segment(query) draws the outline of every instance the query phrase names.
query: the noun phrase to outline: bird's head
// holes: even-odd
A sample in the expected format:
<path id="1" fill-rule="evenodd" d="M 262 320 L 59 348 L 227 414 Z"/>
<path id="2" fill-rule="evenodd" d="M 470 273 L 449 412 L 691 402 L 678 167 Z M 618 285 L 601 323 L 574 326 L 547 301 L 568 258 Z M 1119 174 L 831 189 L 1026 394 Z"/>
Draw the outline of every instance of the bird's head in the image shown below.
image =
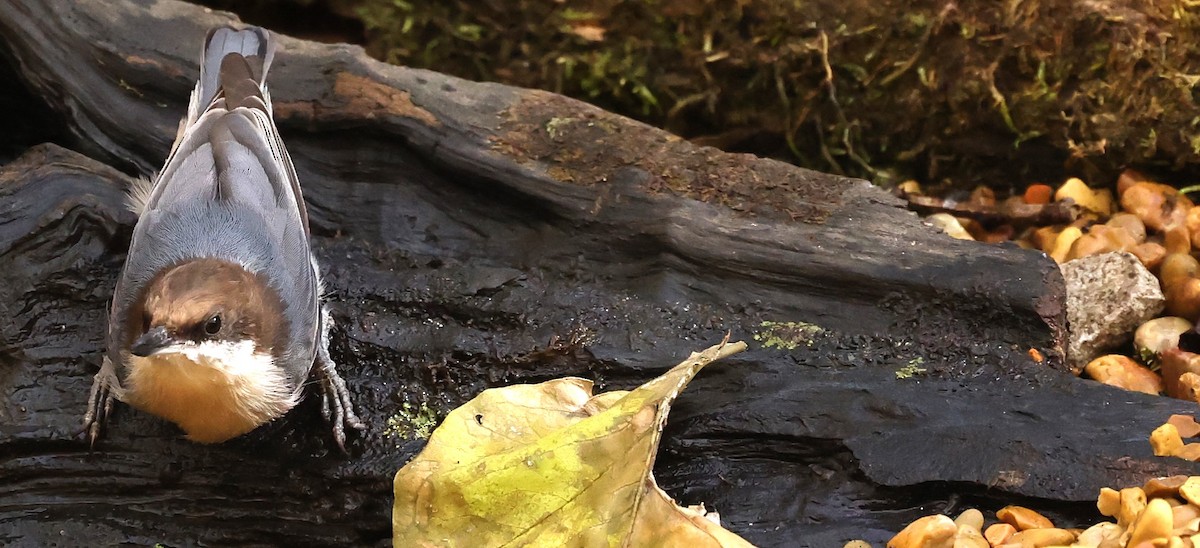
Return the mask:
<path id="1" fill-rule="evenodd" d="M 152 279 L 127 316 L 125 349 L 129 356 L 127 399 L 134 406 L 176 422 L 196 441 L 216 442 L 240 435 L 284 413 L 296 404 L 301 390 L 295 375 L 282 370 L 278 356 L 287 349 L 286 320 L 278 293 L 260 276 L 234 263 L 213 259 L 195 259 L 168 268 Z"/>

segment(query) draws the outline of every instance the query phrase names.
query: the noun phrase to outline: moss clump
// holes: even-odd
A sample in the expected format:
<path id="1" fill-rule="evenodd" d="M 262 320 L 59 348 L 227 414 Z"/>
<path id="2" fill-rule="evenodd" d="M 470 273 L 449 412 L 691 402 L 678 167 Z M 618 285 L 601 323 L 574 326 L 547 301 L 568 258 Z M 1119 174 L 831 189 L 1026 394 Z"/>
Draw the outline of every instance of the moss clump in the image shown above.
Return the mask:
<path id="1" fill-rule="evenodd" d="M 763 347 L 787 350 L 792 350 L 800 346 L 811 346 L 814 337 L 824 331 L 821 327 L 814 324 L 802 322 L 783 322 L 765 321 L 760 324 L 762 329 L 759 333 L 753 335 L 754 340 L 761 342 Z"/>
<path id="2" fill-rule="evenodd" d="M 924 358 L 918 357 L 911 360 L 905 365 L 896 371 L 895 375 L 897 379 L 906 379 L 914 377 L 918 374 L 926 372 L 928 369 L 920 367 L 924 362 Z"/>
<path id="3" fill-rule="evenodd" d="M 438 413 L 426 403 L 416 405 L 406 402 L 401 405 L 400 411 L 387 419 L 384 434 L 389 437 L 404 439 L 427 439 L 440 421 Z"/>
<path id="4" fill-rule="evenodd" d="M 1200 121 L 1192 94 L 1200 68 L 1200 12 L 1180 5 L 1125 2 L 1083 3 L 1065 0 L 951 5 L 934 0 L 837 2 L 596 0 L 582 3 L 530 0 L 499 4 L 470 0 L 447 3 L 394 0 L 359 0 L 356 11 L 368 30 L 370 52 L 387 60 L 482 79 L 553 90 L 658 124 L 684 136 L 727 148 L 786 153 L 802 165 L 884 181 L 901 175 L 972 182 L 1019 182 L 1023 165 L 1045 177 L 1059 176 L 1064 166 L 1097 178 L 1126 163 L 1159 164 L 1177 168 L 1200 159 Z"/>

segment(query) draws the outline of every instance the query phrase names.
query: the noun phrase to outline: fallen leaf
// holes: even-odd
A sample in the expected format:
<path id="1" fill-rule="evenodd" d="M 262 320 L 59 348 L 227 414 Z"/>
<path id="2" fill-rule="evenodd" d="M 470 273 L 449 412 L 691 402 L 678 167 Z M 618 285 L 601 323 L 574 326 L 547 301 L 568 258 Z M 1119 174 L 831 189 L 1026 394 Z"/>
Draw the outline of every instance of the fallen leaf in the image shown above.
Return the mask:
<path id="1" fill-rule="evenodd" d="M 663 375 L 634 390 L 592 395 L 592 381 L 576 378 L 557 379 L 536 385 L 519 385 L 487 390 L 449 414 L 417 457 L 398 472 L 394 480 L 393 541 L 394 546 L 623 546 L 686 545 L 690 547 L 751 546 L 745 540 L 713 523 L 701 512 L 680 507 L 655 484 L 651 472 L 662 428 L 673 400 L 700 369 L 713 361 L 746 349 L 744 342 L 724 343 L 695 354 Z"/>

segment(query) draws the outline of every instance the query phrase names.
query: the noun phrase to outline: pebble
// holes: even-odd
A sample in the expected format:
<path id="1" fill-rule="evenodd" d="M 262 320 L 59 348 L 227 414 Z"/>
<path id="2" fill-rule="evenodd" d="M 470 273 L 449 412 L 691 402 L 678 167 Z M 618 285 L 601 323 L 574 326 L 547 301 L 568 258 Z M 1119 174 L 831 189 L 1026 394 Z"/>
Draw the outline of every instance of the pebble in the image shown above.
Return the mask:
<path id="1" fill-rule="evenodd" d="M 1185 483 L 1189 476 L 1183 475 L 1173 475 L 1175 476 L 1159 477 L 1150 479 L 1142 487 L 1148 498 L 1166 498 L 1175 497 L 1179 492 L 1179 487 Z"/>
<path id="2" fill-rule="evenodd" d="M 1173 515 L 1169 503 L 1162 499 L 1154 499 L 1149 502 L 1144 510 L 1138 517 L 1130 528 L 1130 538 L 1127 546 L 1136 547 L 1145 542 L 1153 542 L 1170 537 L 1173 526 Z"/>
<path id="3" fill-rule="evenodd" d="M 1012 536 L 1007 542 L 1009 544 L 1016 544 L 1023 548 L 1043 548 L 1051 546 L 1057 546 L 1071 544 L 1075 539 L 1075 534 L 1070 531 L 1064 529 L 1050 528 L 1040 528 L 1021 531 Z"/>
<path id="4" fill-rule="evenodd" d="M 981 532 L 984 524 L 984 517 L 982 512 L 976 509 L 968 509 L 961 513 L 954 521 L 958 528 L 968 527 Z"/>
<path id="5" fill-rule="evenodd" d="M 1195 354 L 1177 349 L 1169 349 L 1160 355 L 1160 373 L 1162 377 L 1166 394 L 1177 399 L 1193 400 L 1189 395 L 1190 383 L 1181 382 L 1181 378 L 1188 373 L 1196 374 L 1200 372 L 1200 355 Z"/>
<path id="6" fill-rule="evenodd" d="M 1192 321 L 1200 320 L 1200 278 L 1182 278 L 1168 284 L 1164 284 L 1165 309 L 1168 314 L 1185 318 Z"/>
<path id="7" fill-rule="evenodd" d="M 1200 206 L 1194 206 L 1189 209 L 1185 219 L 1185 225 L 1188 232 L 1193 243 L 1200 244 Z"/>
<path id="8" fill-rule="evenodd" d="M 1125 527 L 1129 527 L 1136 519 L 1145 508 L 1147 504 L 1147 498 L 1144 491 L 1138 487 L 1132 487 L 1119 490 L 1120 506 L 1117 513 L 1118 525 Z"/>
<path id="9" fill-rule="evenodd" d="M 1076 241 L 1083 236 L 1082 229 L 1072 226 L 1064 229 L 1058 234 L 1049 253 L 1052 259 L 1061 264 L 1067 261 L 1067 257 Z"/>
<path id="10" fill-rule="evenodd" d="M 941 230 L 949 236 L 956 239 L 971 240 L 975 240 L 972 236 L 954 216 L 947 213 L 934 213 L 924 219 Z"/>
<path id="11" fill-rule="evenodd" d="M 1180 496 L 1193 505 L 1200 505 L 1200 477 L 1190 477 L 1180 486 L 1178 491 Z M 1200 512 L 1199 514 L 1187 518 L 1188 522 L 1196 517 L 1200 517 Z"/>
<path id="12" fill-rule="evenodd" d="M 1200 434 L 1200 424 L 1191 415 L 1180 415 L 1176 414 L 1169 417 L 1168 422 L 1174 425 L 1182 437 L 1187 438 L 1195 437 Z"/>
<path id="13" fill-rule="evenodd" d="M 1192 248 L 1192 240 L 1190 235 L 1185 226 L 1177 226 L 1167 229 L 1164 233 L 1163 245 L 1168 253 L 1190 253 Z"/>
<path id="14" fill-rule="evenodd" d="M 1092 212 L 1102 216 L 1109 216 L 1113 211 L 1114 200 L 1111 191 L 1104 189 L 1097 190 L 1089 188 L 1081 179 L 1073 177 L 1064 182 L 1055 193 L 1055 200 L 1059 201 L 1069 198 L 1081 207 Z"/>
<path id="15" fill-rule="evenodd" d="M 887 548 L 953 548 L 957 528 L 954 522 L 949 517 L 942 515 L 935 515 L 919 518 L 887 542 Z"/>
<path id="16" fill-rule="evenodd" d="M 1054 528 L 1053 524 L 1049 519 L 1034 511 L 1025 507 L 1014 505 L 1009 505 L 997 511 L 997 518 L 1004 522 L 1014 526 L 1017 530 L 1022 531 L 1029 529 L 1048 528 Z"/>
<path id="17" fill-rule="evenodd" d="M 1146 241 L 1146 229 L 1144 223 L 1136 216 L 1132 214 L 1123 212 L 1113 214 L 1105 224 L 1111 227 L 1119 227 L 1131 235 L 1137 243 L 1142 243 Z"/>
<path id="18" fill-rule="evenodd" d="M 1156 456 L 1171 456 L 1183 448 L 1183 441 L 1176 428 L 1171 423 L 1166 423 L 1155 429 L 1150 435 L 1149 440 L 1153 451 Z"/>
<path id="19" fill-rule="evenodd" d="M 1041 184 L 1033 184 L 1028 186 L 1023 196 L 1025 203 L 1037 205 L 1046 204 L 1050 202 L 1054 191 L 1049 185 Z"/>
<path id="20" fill-rule="evenodd" d="M 1075 542 L 1080 546 L 1087 547 L 1117 547 L 1121 546 L 1119 541 L 1124 532 L 1122 528 L 1115 523 L 1107 522 L 1101 522 L 1090 527 L 1081 533 Z"/>
<path id="21" fill-rule="evenodd" d="M 1102 487 L 1097 500 L 1097 508 L 1101 515 L 1109 517 L 1117 517 L 1120 511 L 1121 503 L 1120 493 L 1112 488 L 1106 487 Z"/>
<path id="22" fill-rule="evenodd" d="M 1069 334 L 1067 353 L 1068 363 L 1076 374 L 1089 362 L 1109 350 L 1128 343 L 1135 328 L 1158 315 L 1164 305 L 1164 298 L 1157 279 L 1130 253 L 1121 252 L 1100 254 L 1060 264 L 1066 285 Z"/>
<path id="23" fill-rule="evenodd" d="M 1179 193 L 1177 189 L 1168 185 L 1149 182 L 1136 182 L 1131 185 L 1121 194 L 1120 203 L 1124 210 L 1137 216 L 1148 228 L 1158 231 L 1164 231 L 1169 228 L 1185 225 L 1188 212 L 1193 205 L 1190 199 Z"/>
<path id="24" fill-rule="evenodd" d="M 1152 242 L 1144 242 L 1136 246 L 1130 250 L 1148 270 L 1153 271 L 1158 270 L 1167 254 L 1165 247 L 1158 243 Z"/>
<path id="25" fill-rule="evenodd" d="M 1181 279 L 1196 277 L 1198 272 L 1200 272 L 1200 261 L 1188 254 L 1177 253 L 1167 254 L 1163 261 L 1159 273 L 1163 288 Z"/>
<path id="26" fill-rule="evenodd" d="M 987 527 L 984 533 L 985 539 L 993 546 L 998 546 L 1006 543 L 1016 532 L 1016 528 L 1007 523 L 997 523 Z"/>
<path id="27" fill-rule="evenodd" d="M 1137 355 L 1144 360 L 1156 360 L 1162 352 L 1178 346 L 1179 336 L 1193 327 L 1194 323 L 1182 317 L 1170 316 L 1164 316 L 1147 321 L 1137 328 L 1134 335 L 1134 347 Z"/>
<path id="28" fill-rule="evenodd" d="M 1097 358 L 1086 365 L 1083 371 L 1091 378 L 1105 384 L 1128 390 L 1157 395 L 1163 391 L 1162 379 L 1148 368 L 1123 355 L 1111 354 Z"/>

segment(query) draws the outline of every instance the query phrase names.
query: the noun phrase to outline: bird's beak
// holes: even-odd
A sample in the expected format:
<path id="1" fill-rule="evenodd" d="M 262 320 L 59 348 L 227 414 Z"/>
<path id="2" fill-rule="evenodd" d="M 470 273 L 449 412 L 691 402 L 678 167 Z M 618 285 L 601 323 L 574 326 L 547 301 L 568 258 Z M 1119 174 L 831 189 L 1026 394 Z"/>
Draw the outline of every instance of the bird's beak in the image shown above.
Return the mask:
<path id="1" fill-rule="evenodd" d="M 152 329 L 141 336 L 134 342 L 130 348 L 130 352 L 135 356 L 144 357 L 150 356 L 172 344 L 172 340 L 165 327 L 159 326 Z"/>

